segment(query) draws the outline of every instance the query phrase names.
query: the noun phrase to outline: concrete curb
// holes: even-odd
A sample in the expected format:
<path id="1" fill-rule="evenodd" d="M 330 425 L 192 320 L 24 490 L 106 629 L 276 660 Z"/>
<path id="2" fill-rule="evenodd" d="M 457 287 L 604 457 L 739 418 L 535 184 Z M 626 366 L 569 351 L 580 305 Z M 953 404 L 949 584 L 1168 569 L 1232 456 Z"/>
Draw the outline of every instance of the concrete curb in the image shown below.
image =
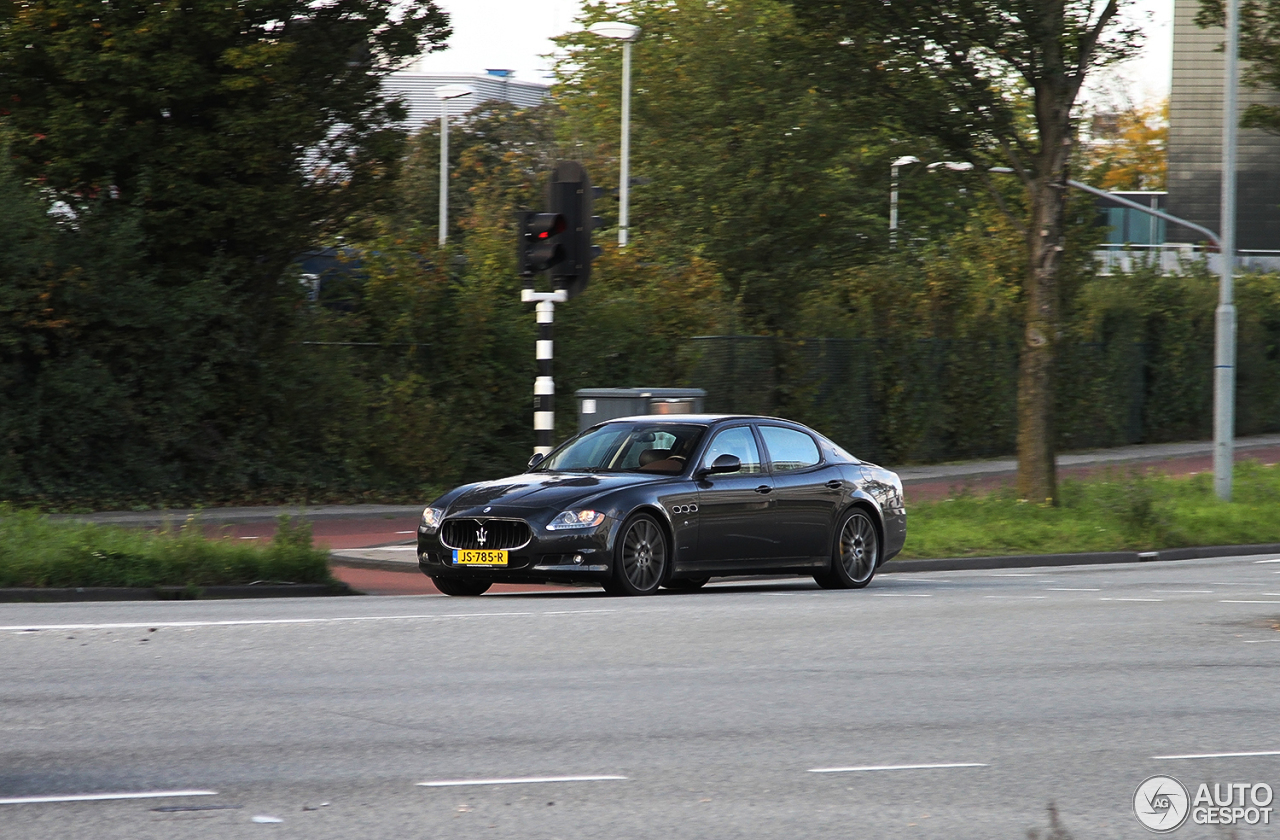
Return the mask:
<path id="1" fill-rule="evenodd" d="M 1176 548 L 1147 552 L 1130 551 L 1040 555 L 1022 555 L 927 559 L 891 560 L 880 571 L 885 574 L 942 571 L 983 570 L 1149 562 L 1276 554 L 1280 554 L 1280 543 L 1231 546 L 1211 546 Z"/>
<path id="2" fill-rule="evenodd" d="M 356 594 L 347 584 L 339 582 L 334 584 L 261 584 L 197 587 L 161 586 L 149 588 L 105 587 L 48 588 L 42 587 L 0 589 L 0 602 L 10 603 L 19 602 L 131 601 L 233 599 L 331 596 Z"/>
<path id="3" fill-rule="evenodd" d="M 344 567 L 410 573 L 420 573 L 419 565 L 416 557 L 412 560 L 401 560 L 370 558 L 344 554 L 339 552 L 335 552 L 330 554 L 330 565 Z"/>

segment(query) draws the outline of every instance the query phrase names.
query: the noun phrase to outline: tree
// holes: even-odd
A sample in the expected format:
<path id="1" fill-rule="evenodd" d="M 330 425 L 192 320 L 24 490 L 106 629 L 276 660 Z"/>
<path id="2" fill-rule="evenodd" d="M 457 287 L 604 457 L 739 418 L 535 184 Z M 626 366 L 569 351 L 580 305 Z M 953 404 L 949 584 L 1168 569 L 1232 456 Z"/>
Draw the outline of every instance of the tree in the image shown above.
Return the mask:
<path id="1" fill-rule="evenodd" d="M 317 4 L 303 0 L 102 0 L 0 0 L 0 132 L 7 148 L 2 190 L 41 210 L 42 227 L 24 215 L 27 247 L 45 254 L 42 260 L 4 260 L 0 272 L 0 496 L 153 498 L 158 493 L 194 498 L 286 483 L 284 464 L 304 449 L 306 430 L 278 423 L 296 371 L 283 362 L 300 285 L 286 271 L 293 259 L 376 201 L 400 154 L 399 106 L 379 93 L 380 77 L 424 48 L 439 47 L 450 31 L 434 0 L 339 0 Z"/>
<path id="2" fill-rule="evenodd" d="M 19 175 L 35 182 L 74 213 L 109 212 L 119 205 L 138 209 L 153 260 L 180 267 L 214 255 L 241 260 L 251 282 L 272 283 L 296 253 L 371 197 L 363 187 L 385 175 L 398 154 L 391 128 L 403 111 L 379 93 L 380 77 L 424 48 L 441 45 L 450 31 L 434 0 L 416 0 L 401 7 L 389 0 L 341 0 L 320 4 L 297 0 L 218 0 L 84 3 L 77 0 L 6 0 L 0 8 L 0 103 Z"/>
<path id="3" fill-rule="evenodd" d="M 1167 167 L 1168 99 L 1163 102 L 1129 106 L 1119 111 L 1095 114 L 1089 143 L 1085 151 L 1086 171 L 1082 179 L 1102 189 L 1129 191 L 1160 191 L 1166 188 Z"/>
<path id="4" fill-rule="evenodd" d="M 708 3 L 703 0 L 633 0 L 625 5 L 624 19 L 641 27 L 641 38 L 633 45 L 632 175 L 641 181 L 631 192 L 631 237 L 653 243 L 652 251 L 680 261 L 693 252 L 717 265 L 744 308 L 746 332 L 784 332 L 795 328 L 795 296 L 824 282 L 833 267 L 846 267 L 884 248 L 888 168 L 879 166 L 892 139 L 875 99 L 848 90 L 842 100 L 829 95 L 827 62 L 817 41 L 799 28 L 786 0 L 737 0 L 731 3 Z M 559 40 L 568 52 L 558 68 L 557 96 L 566 113 L 561 140 L 600 164 L 592 169 L 593 182 L 611 188 L 618 184 L 621 54 L 618 43 L 578 31 Z M 613 3 L 587 2 L 579 21 L 582 27 L 620 15 Z M 601 200 L 596 208 L 611 224 L 616 217 L 616 204 Z"/>
<path id="5" fill-rule="evenodd" d="M 1240 58 L 1249 63 L 1245 67 L 1243 78 L 1253 88 L 1280 92 L 1280 0 L 1243 0 L 1240 5 Z M 1280 105 L 1255 103 L 1247 106 L 1242 123 L 1244 127 L 1263 129 L 1280 135 Z M 1225 27 L 1225 5 L 1222 0 L 1201 0 L 1201 10 L 1195 21 L 1202 27 Z"/>
<path id="6" fill-rule="evenodd" d="M 997 165 L 1011 168 L 1023 185 L 1025 207 L 1008 209 L 1025 242 L 1024 327 L 1018 379 L 1018 493 L 1026 499 L 1057 500 L 1052 419 L 1054 351 L 1060 332 L 1059 272 L 1065 247 L 1067 183 L 1077 131 L 1075 106 L 1083 82 L 1092 68 L 1130 56 L 1136 48 L 1137 31 L 1117 24 L 1120 0 L 793 0 L 803 20 L 816 32 L 826 36 L 830 55 L 847 54 L 857 67 L 866 63 L 856 53 L 884 54 L 883 72 L 877 76 L 904 123 L 935 138 L 948 152 L 985 170 Z"/>

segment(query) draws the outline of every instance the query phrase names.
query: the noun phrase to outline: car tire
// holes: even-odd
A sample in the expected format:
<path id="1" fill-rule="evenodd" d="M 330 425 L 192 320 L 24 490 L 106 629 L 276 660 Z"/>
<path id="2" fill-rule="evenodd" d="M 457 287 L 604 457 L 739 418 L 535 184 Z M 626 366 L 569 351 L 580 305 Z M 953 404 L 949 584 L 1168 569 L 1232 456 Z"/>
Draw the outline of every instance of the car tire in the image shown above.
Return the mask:
<path id="1" fill-rule="evenodd" d="M 491 582 L 485 581 L 472 581 L 432 577 L 432 582 L 439 591 L 448 596 L 465 597 L 472 597 L 481 595 L 491 587 Z"/>
<path id="2" fill-rule="evenodd" d="M 604 588 L 609 594 L 633 596 L 655 594 L 665 581 L 670 562 L 670 553 L 665 532 L 655 518 L 642 512 L 628 519 L 618 533 L 618 537 L 615 545 L 612 577 Z"/>
<path id="3" fill-rule="evenodd" d="M 834 536 L 830 569 L 815 577 L 816 582 L 824 589 L 858 589 L 866 587 L 872 580 L 880 562 L 881 554 L 881 542 L 879 533 L 871 517 L 864 509 L 854 507 L 845 512 L 838 521 Z"/>
<path id="4" fill-rule="evenodd" d="M 709 582 L 710 577 L 702 577 L 698 578 L 682 578 L 670 580 L 662 586 L 668 590 L 689 592 L 699 590 Z"/>

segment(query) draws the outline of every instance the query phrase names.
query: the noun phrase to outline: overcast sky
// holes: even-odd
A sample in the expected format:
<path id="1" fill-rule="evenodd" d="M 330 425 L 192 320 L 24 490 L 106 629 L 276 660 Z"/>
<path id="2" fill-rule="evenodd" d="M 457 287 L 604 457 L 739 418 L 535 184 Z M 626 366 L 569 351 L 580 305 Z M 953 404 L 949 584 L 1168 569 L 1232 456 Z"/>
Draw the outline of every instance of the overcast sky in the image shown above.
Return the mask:
<path id="1" fill-rule="evenodd" d="M 548 39 L 571 29 L 580 4 L 579 0 L 439 0 L 439 4 L 450 14 L 454 31 L 447 50 L 421 58 L 416 69 L 425 72 L 481 72 L 490 68 L 514 70 L 518 78 L 530 81 L 548 81 L 551 61 L 543 55 L 553 52 L 554 45 Z M 1118 97 L 1138 102 L 1166 96 L 1170 84 L 1173 0 L 1138 0 L 1130 7 L 1129 16 L 1144 23 L 1147 33 L 1147 45 L 1143 55 L 1093 86 L 1092 98 Z"/>

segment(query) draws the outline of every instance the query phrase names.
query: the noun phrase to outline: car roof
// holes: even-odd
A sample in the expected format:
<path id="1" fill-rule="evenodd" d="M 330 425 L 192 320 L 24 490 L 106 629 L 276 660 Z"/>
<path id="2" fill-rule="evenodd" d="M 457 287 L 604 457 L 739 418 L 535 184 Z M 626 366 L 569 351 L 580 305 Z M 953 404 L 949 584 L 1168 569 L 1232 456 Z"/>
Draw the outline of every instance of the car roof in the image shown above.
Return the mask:
<path id="1" fill-rule="evenodd" d="M 643 421 L 652 422 L 688 422 L 702 424 L 710 424 L 730 420 L 765 420 L 802 425 L 786 419 L 768 416 L 740 414 L 705 414 L 662 414 L 640 415 L 612 418 L 602 423 Z"/>

